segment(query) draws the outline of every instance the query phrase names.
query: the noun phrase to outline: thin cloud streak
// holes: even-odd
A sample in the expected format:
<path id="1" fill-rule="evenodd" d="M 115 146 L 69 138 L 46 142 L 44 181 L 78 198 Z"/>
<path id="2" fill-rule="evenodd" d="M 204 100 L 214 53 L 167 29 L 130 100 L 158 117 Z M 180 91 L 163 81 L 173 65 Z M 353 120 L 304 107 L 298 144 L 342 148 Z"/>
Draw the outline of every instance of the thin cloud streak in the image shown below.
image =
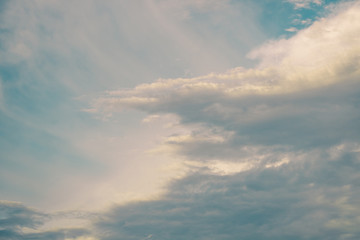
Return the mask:
<path id="1" fill-rule="evenodd" d="M 322 0 L 285 0 L 288 2 L 294 5 L 295 8 L 310 8 L 312 4 L 317 5 L 321 5 L 325 2 Z"/>

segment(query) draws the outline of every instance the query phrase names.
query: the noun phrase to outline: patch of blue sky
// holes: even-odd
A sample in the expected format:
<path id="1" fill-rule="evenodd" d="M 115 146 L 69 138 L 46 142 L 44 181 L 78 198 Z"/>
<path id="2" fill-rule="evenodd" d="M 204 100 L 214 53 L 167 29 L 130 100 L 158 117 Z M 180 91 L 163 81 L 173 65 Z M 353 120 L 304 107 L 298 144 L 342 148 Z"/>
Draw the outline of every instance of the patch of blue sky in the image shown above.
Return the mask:
<path id="1" fill-rule="evenodd" d="M 318 20 L 323 17 L 328 13 L 326 6 L 340 2 L 340 0 L 326 0 L 321 2 L 323 3 L 321 4 L 310 4 L 310 6 L 301 8 L 294 9 L 295 13 L 295 14 L 291 16 L 292 20 L 292 24 L 299 29 L 302 29 L 307 27 L 314 21 Z"/>
<path id="2" fill-rule="evenodd" d="M 269 38 L 277 38 L 281 36 L 286 32 L 283 31 L 291 25 L 291 18 L 295 11 L 292 5 L 283 1 L 274 1 L 270 0 L 260 1 L 252 1 L 246 0 L 247 3 L 253 6 L 253 9 L 257 9 L 258 13 L 258 17 L 259 25 L 261 26 L 261 30 L 267 34 Z"/>
<path id="3" fill-rule="evenodd" d="M 60 161 L 71 168 L 82 170 L 90 171 L 96 175 L 96 172 L 101 170 L 100 164 L 91 161 L 78 154 L 76 150 L 63 139 L 53 135 L 41 129 L 16 120 L 8 117 L 3 114 L 0 115 L 1 123 L 0 128 L 1 130 L 0 137 L 1 146 L 3 161 L 5 156 L 9 156 L 10 159 L 13 154 L 27 156 L 34 156 L 35 161 L 40 164 L 49 164 L 56 163 L 56 161 Z M 13 159 L 21 162 L 21 159 Z M 6 163 L 11 166 L 11 162 Z"/>
<path id="4" fill-rule="evenodd" d="M 95 162 L 85 157 L 76 149 L 72 146 L 66 140 L 50 134 L 43 130 L 29 126 L 23 122 L 19 122 L 2 114 L 0 116 L 0 148 L 1 156 L 0 163 L 1 167 L 0 182 L 0 198 L 3 199 L 19 201 L 29 201 L 33 204 L 35 204 L 65 180 L 69 176 L 86 176 L 90 175 L 95 179 L 106 172 L 106 167 L 99 162 Z"/>
<path id="5" fill-rule="evenodd" d="M 314 21 L 326 15 L 327 11 L 326 6 L 335 3 L 340 2 L 340 0 L 330 0 L 322 1 L 322 4 L 318 4 L 312 3 L 305 7 L 295 7 L 294 4 L 287 1 L 272 1 L 274 0 L 256 1 L 257 2 L 245 0 L 249 4 L 254 6 L 253 8 L 259 10 L 258 17 L 259 21 L 263 31 L 271 38 L 276 38 L 289 37 L 294 34 L 299 30 L 303 29 L 307 27 Z"/>
<path id="6" fill-rule="evenodd" d="M 0 147 L 1 157 L 0 161 L 1 171 L 0 199 L 21 200 L 32 199 L 32 202 L 37 202 L 58 183 L 64 180 L 70 175 L 90 175 L 96 177 L 104 173 L 106 167 L 98 161 L 96 162 L 83 155 L 78 149 L 74 148 L 68 140 L 58 134 L 58 132 L 66 132 L 77 131 L 79 126 L 90 127 L 96 121 L 80 110 L 83 106 L 75 99 L 76 95 L 74 91 L 64 84 L 62 77 L 68 73 L 76 78 L 77 64 L 57 54 L 47 52 L 40 52 L 31 60 L 24 59 L 13 63 L 9 62 L 1 63 L 0 68 L 0 75 L 2 83 L 2 97 L 4 108 L 0 113 Z M 79 66 L 86 61 L 74 58 L 79 61 Z M 13 176 L 18 176 L 14 182 Z M 83 75 L 88 74 L 85 70 Z"/>
<path id="7" fill-rule="evenodd" d="M 4 1 L 0 1 L 0 15 L 6 8 L 6 4 L 10 1 L 8 0 L 2 0 Z"/>

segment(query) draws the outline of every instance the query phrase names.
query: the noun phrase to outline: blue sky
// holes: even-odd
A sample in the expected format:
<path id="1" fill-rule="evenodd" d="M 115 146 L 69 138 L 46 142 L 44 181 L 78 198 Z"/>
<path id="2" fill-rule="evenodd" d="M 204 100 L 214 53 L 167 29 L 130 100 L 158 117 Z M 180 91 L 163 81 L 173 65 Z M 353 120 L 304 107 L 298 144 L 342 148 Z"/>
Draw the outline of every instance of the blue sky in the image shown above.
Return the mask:
<path id="1" fill-rule="evenodd" d="M 0 239 L 52 239 L 75 240 L 154 239 L 359 239 L 360 209 L 360 143 L 359 80 L 360 50 L 358 42 L 360 31 L 360 1 L 292 0 L 230 1 L 205 0 L 89 1 L 15 1 L 1 1 L 0 13 Z"/>

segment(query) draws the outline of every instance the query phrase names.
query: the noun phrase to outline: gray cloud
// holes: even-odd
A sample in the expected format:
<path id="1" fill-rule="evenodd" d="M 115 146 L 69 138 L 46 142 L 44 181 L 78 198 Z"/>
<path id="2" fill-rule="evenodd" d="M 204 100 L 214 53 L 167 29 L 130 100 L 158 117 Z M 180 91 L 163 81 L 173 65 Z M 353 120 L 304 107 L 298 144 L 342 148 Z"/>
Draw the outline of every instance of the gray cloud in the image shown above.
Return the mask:
<path id="1" fill-rule="evenodd" d="M 82 229 L 60 229 L 60 230 L 35 233 L 25 234 L 23 236 L 24 239 L 40 239 L 38 240 L 47 239 L 55 240 L 74 239 L 84 236 L 88 236 L 89 235 L 89 231 Z"/>
<path id="2" fill-rule="evenodd" d="M 0 233 L 1 239 L 76 239 L 81 236 L 87 236 L 91 239 L 111 240 L 120 239 L 264 239 L 272 240 L 291 239 L 350 239 L 354 240 L 360 238 L 360 232 L 358 228 L 360 221 L 359 215 L 360 191 L 358 187 L 360 183 L 359 173 L 360 167 L 360 145 L 350 143 L 324 150 L 316 150 L 302 154 L 298 153 L 297 158 L 287 164 L 276 167 L 261 166 L 238 174 L 221 176 L 210 173 L 208 169 L 204 168 L 180 180 L 175 181 L 168 186 L 168 192 L 158 200 L 131 203 L 113 207 L 107 211 L 99 214 L 97 218 L 93 220 L 93 225 L 90 232 L 83 229 L 61 229 L 54 231 L 39 232 L 30 234 L 24 234 L 19 230 L 14 230 L 13 226 L 30 227 L 39 225 L 39 221 L 29 220 L 37 216 L 43 217 L 44 215 L 19 204 L 2 203 L 2 215 L 21 220 L 11 221 L 7 217 Z"/>
<path id="3" fill-rule="evenodd" d="M 349 141 L 358 141 L 360 133 L 360 115 L 358 109 L 360 104 L 359 91 L 360 87 L 358 81 L 346 85 L 340 84 L 307 92 L 302 92 L 283 96 L 245 97 L 236 104 L 232 103 L 222 107 L 224 103 L 216 103 L 209 107 L 204 107 L 205 111 L 195 111 L 190 114 L 181 112 L 180 116 L 185 116 L 187 122 L 202 122 L 210 126 L 221 126 L 224 131 L 232 132 L 233 134 L 222 142 L 196 141 L 168 142 L 172 144 L 182 145 L 180 152 L 198 159 L 217 159 L 221 158 L 238 159 L 244 154 L 242 146 L 281 146 L 296 150 L 314 149 L 320 147 L 327 147 Z M 195 139 L 197 133 L 193 133 Z"/>
<path id="4" fill-rule="evenodd" d="M 34 228 L 42 224 L 43 221 L 48 217 L 47 215 L 32 209 L 30 209 L 18 203 L 8 202 L 0 202 L 0 211 L 1 215 L 0 224 L 0 229 L 1 231 L 0 236 L 17 236 L 19 229 L 23 227 Z"/>
<path id="5" fill-rule="evenodd" d="M 116 239 L 356 239 L 360 237 L 360 232 L 357 227 L 360 223 L 359 214 L 360 192 L 357 186 L 360 182 L 358 174 L 360 167 L 360 158 L 358 150 L 350 149 L 338 151 L 336 158 L 331 151 L 325 152 L 317 151 L 303 155 L 298 161 L 274 168 L 260 168 L 230 176 L 220 176 L 198 172 L 170 185 L 168 194 L 161 200 L 137 203 L 114 207 L 105 214 L 102 220 L 96 224 L 96 229 L 102 234 L 100 238 L 105 240 Z"/>
<path id="6" fill-rule="evenodd" d="M 102 219 L 94 223 L 94 228 L 99 238 L 104 240 L 123 239 L 307 239 L 356 239 L 360 237 L 359 199 L 360 141 L 359 115 L 360 95 L 359 49 L 358 42 L 360 25 L 353 21 L 359 17 L 360 9 L 358 3 L 352 3 L 335 14 L 314 23 L 307 29 L 299 31 L 294 37 L 268 43 L 248 55 L 260 59 L 260 66 L 250 69 L 237 68 L 223 74 L 211 74 L 195 78 L 161 79 L 154 83 L 139 85 L 133 89 L 110 92 L 93 105 L 98 112 L 117 111 L 127 108 L 137 109 L 150 114 L 176 114 L 180 119 L 180 124 L 191 129 L 189 134 L 175 133 L 165 141 L 164 146 L 176 149 L 178 153 L 199 164 L 188 176 L 169 185 L 167 194 L 158 200 L 133 203 L 114 207 L 103 214 Z M 250 168 L 230 174 L 217 174 L 207 162 L 218 161 L 224 164 L 241 162 L 253 164 Z"/>
<path id="7" fill-rule="evenodd" d="M 74 239 L 81 236 L 88 236 L 90 231 L 80 228 L 59 229 L 43 231 L 45 230 L 39 230 L 44 224 L 56 216 L 52 214 L 44 213 L 34 209 L 29 208 L 25 206 L 20 203 L 5 201 L 0 201 L 0 239 L 9 240 L 27 240 L 25 239 L 49 240 L 47 239 L 55 240 Z M 25 230 L 31 229 L 31 232 Z"/>

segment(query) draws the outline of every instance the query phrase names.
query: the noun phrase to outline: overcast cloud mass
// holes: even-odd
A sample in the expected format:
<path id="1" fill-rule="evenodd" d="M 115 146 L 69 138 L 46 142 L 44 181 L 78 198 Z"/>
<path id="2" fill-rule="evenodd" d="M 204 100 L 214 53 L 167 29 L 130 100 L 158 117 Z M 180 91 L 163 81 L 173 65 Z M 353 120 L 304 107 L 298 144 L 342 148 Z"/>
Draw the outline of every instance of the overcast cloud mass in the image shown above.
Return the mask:
<path id="1" fill-rule="evenodd" d="M 360 240 L 360 1 L 295 0 L 271 1 L 173 1 L 169 0 L 139 1 L 34 1 L 2 1 L 0 8 L 0 239 L 57 239 L 61 240 L 174 239 L 259 239 L 276 240 L 301 239 Z"/>

